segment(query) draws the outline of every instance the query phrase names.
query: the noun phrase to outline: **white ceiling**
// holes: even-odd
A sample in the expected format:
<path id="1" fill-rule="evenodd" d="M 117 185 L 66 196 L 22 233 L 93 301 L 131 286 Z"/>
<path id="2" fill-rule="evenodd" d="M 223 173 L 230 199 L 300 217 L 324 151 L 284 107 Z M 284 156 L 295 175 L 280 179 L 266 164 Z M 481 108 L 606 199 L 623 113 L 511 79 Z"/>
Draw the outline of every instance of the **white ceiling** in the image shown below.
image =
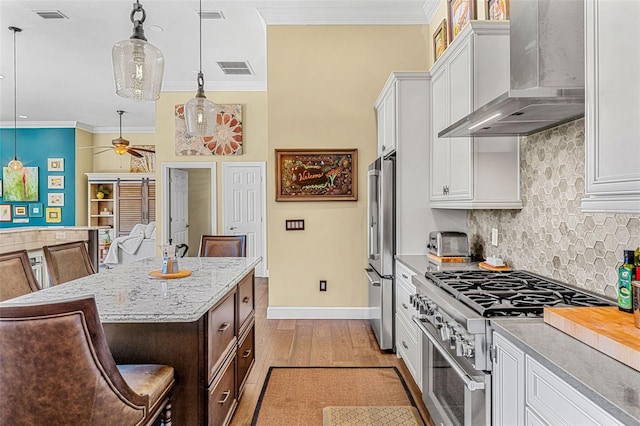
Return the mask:
<path id="1" fill-rule="evenodd" d="M 6 77 L 0 80 L 0 127 L 13 127 L 14 119 L 13 82 L 13 33 L 7 27 L 14 26 L 24 29 L 17 36 L 17 115 L 27 115 L 26 119 L 18 118 L 18 127 L 57 127 L 74 125 L 95 132 L 118 132 L 118 109 L 124 110 L 123 127 L 128 131 L 153 131 L 155 124 L 155 103 L 125 100 L 115 94 L 111 62 L 111 48 L 115 42 L 128 38 L 133 30 L 130 16 L 134 0 L 0 0 L 0 74 Z M 202 11 L 221 11 L 226 20 L 203 20 L 203 68 L 206 91 L 266 90 L 266 26 L 271 25 L 382 24 L 426 24 L 439 0 L 321 0 L 263 0 L 203 1 Z M 183 91 L 195 94 L 199 57 L 197 0 L 139 0 L 147 13 L 144 28 L 148 41 L 160 49 L 165 57 L 163 91 Z M 248 61 L 255 74 L 250 76 L 226 76 L 217 65 L 217 61 Z M 44 19 L 33 11 L 56 11 L 65 15 L 69 19 Z M 153 31 L 154 26 L 162 27 L 162 31 Z"/>

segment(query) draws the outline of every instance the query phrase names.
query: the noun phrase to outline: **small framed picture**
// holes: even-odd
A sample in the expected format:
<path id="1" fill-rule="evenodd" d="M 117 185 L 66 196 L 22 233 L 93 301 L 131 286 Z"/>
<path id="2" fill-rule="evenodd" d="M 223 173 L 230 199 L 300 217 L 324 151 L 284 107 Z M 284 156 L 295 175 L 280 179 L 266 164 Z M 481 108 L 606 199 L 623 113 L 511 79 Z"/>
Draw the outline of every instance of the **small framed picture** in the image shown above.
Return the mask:
<path id="1" fill-rule="evenodd" d="M 48 208 L 50 207 L 46 208 L 46 222 L 49 223 L 57 223 L 61 222 L 61 209 L 59 208 Z"/>
<path id="2" fill-rule="evenodd" d="M 1 178 L 0 181 L 0 197 L 3 197 L 3 182 Z"/>
<path id="3" fill-rule="evenodd" d="M 48 176 L 48 188 L 51 189 L 64 189 L 64 176 L 60 175 L 61 176 L 51 175 L 53 176 Z"/>
<path id="4" fill-rule="evenodd" d="M 12 220 L 12 208 L 11 204 L 0 204 L 0 222 L 11 222 Z"/>
<path id="5" fill-rule="evenodd" d="M 64 206 L 64 193 L 49 193 L 48 196 L 48 206 Z"/>
<path id="6" fill-rule="evenodd" d="M 27 207 L 26 205 L 14 205 L 13 208 L 13 213 L 14 217 L 26 217 L 28 216 L 28 212 Z"/>
<path id="7" fill-rule="evenodd" d="M 486 0 L 485 10 L 486 12 L 486 20 L 509 20 L 509 0 Z"/>
<path id="8" fill-rule="evenodd" d="M 449 28 L 449 42 L 452 42 L 459 33 L 470 20 L 476 19 L 476 0 L 447 0 L 448 8 L 447 8 Z"/>
<path id="9" fill-rule="evenodd" d="M 61 172 L 64 171 L 64 159 L 62 158 L 48 158 L 48 171 L 57 171 Z"/>
<path id="10" fill-rule="evenodd" d="M 438 59 L 444 52 L 448 45 L 447 21 L 445 17 L 442 21 L 434 33 L 433 36 L 434 62 L 438 60 Z"/>
<path id="11" fill-rule="evenodd" d="M 43 207 L 42 203 L 31 203 L 33 204 L 29 204 L 29 216 L 32 217 L 43 217 Z"/>

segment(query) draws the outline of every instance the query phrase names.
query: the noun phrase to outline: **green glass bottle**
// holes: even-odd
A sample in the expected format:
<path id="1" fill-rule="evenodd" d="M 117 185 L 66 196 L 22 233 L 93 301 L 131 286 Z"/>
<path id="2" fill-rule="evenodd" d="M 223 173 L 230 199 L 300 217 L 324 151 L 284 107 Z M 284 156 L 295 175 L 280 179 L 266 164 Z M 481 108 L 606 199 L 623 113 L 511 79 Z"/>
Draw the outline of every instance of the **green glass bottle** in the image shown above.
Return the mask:
<path id="1" fill-rule="evenodd" d="M 632 282 L 634 278 L 635 267 L 634 264 L 634 250 L 624 250 L 624 260 L 623 265 L 620 266 L 618 270 L 618 286 L 617 290 L 618 298 L 618 309 L 625 312 L 631 313 L 633 312 L 632 301 Z"/>

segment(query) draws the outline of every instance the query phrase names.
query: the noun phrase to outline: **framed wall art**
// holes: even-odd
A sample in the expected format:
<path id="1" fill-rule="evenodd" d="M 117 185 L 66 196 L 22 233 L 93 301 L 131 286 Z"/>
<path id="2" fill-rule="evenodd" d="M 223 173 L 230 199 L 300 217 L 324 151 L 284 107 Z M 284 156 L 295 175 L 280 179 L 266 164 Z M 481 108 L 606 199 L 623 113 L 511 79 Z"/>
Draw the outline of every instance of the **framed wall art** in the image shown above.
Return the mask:
<path id="1" fill-rule="evenodd" d="M 446 49 L 448 45 L 447 21 L 445 17 L 435 31 L 433 35 L 433 44 L 434 58 L 434 62 L 438 60 L 438 59 Z"/>
<path id="2" fill-rule="evenodd" d="M 48 158 L 47 161 L 48 167 L 48 171 L 56 171 L 60 172 L 64 171 L 64 159 L 62 158 Z"/>
<path id="3" fill-rule="evenodd" d="M 57 223 L 61 222 L 62 218 L 61 217 L 61 208 L 46 208 L 46 222 L 49 223 Z"/>
<path id="4" fill-rule="evenodd" d="M 320 149 L 316 150 L 276 149 L 276 201 L 357 201 L 357 149 Z"/>
<path id="5" fill-rule="evenodd" d="M 1 178 L 0 181 L 0 197 L 3 197 L 3 182 Z"/>
<path id="6" fill-rule="evenodd" d="M 487 20 L 509 20 L 509 0 L 485 0 L 486 2 L 485 8 Z"/>
<path id="7" fill-rule="evenodd" d="M 12 220 L 12 208 L 11 204 L 0 204 L 0 222 L 11 222 Z"/>
<path id="8" fill-rule="evenodd" d="M 32 203 L 34 204 L 29 204 L 29 217 L 43 217 L 43 204 L 41 203 Z"/>
<path id="9" fill-rule="evenodd" d="M 28 217 L 28 213 L 27 206 L 25 205 L 14 205 L 13 208 L 13 213 L 14 217 Z"/>
<path id="10" fill-rule="evenodd" d="M 49 193 L 48 196 L 48 206 L 64 206 L 64 193 Z"/>
<path id="11" fill-rule="evenodd" d="M 39 187 L 38 174 L 38 167 L 24 167 L 20 170 L 11 170 L 7 167 L 3 167 L 3 177 L 4 193 L 3 197 L 4 201 L 13 201 L 17 202 L 32 201 L 38 201 L 38 191 Z"/>
<path id="12" fill-rule="evenodd" d="M 60 175 L 52 175 L 48 176 L 48 189 L 64 189 L 64 176 Z"/>
<path id="13" fill-rule="evenodd" d="M 217 125 L 213 136 L 199 137 L 187 135 L 184 114 L 184 104 L 178 104 L 174 106 L 175 124 L 175 155 L 243 155 L 243 106 L 239 104 L 218 104 L 217 121 Z"/>
<path id="14" fill-rule="evenodd" d="M 449 29 L 449 42 L 452 42 L 469 20 L 476 19 L 476 0 L 447 0 L 448 8 L 447 6 Z"/>

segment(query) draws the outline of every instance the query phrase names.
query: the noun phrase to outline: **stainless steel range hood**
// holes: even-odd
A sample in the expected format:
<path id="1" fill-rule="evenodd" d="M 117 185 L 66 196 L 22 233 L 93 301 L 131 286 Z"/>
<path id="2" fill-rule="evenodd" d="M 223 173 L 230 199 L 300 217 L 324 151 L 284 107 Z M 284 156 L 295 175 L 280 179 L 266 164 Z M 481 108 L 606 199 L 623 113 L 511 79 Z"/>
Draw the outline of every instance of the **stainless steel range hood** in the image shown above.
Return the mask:
<path id="1" fill-rule="evenodd" d="M 510 90 L 438 133 L 438 137 L 501 136 L 529 135 L 584 116 L 584 0 L 510 0 Z"/>

